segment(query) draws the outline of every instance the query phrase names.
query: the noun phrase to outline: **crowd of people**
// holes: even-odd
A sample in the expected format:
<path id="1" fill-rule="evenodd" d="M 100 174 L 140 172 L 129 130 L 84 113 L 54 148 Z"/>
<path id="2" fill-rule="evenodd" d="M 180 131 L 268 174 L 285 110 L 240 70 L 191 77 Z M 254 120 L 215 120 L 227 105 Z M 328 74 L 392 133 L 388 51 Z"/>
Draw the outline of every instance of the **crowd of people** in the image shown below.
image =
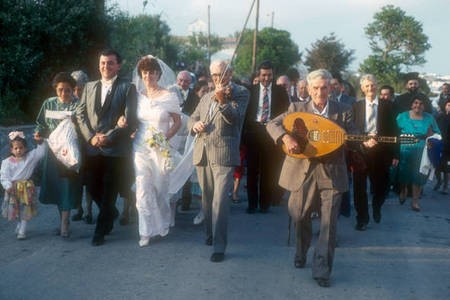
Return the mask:
<path id="1" fill-rule="evenodd" d="M 210 74 L 194 82 L 190 72 L 183 70 L 176 75 L 162 60 L 150 55 L 140 58 L 131 82 L 119 76 L 122 61 L 119 53 L 108 48 L 99 54 L 100 80 L 90 81 L 83 71 L 57 73 L 52 82 L 56 95 L 44 101 L 37 117 L 34 138 L 37 148 L 28 147 L 23 132 L 14 131 L 9 134 L 11 156 L 1 162 L 1 183 L 5 191 L 2 213 L 5 218 L 18 221 L 16 232 L 18 239 L 26 239 L 26 224 L 36 213 L 36 199 L 45 204 L 56 204 L 60 218 L 60 225 L 56 233 L 63 238 L 70 238 L 70 211 L 77 210 L 71 219 L 96 224 L 91 244 L 100 247 L 113 229 L 115 220 L 120 217 L 120 224 L 128 225 L 132 209 L 137 209 L 139 247 L 148 246 L 154 236 L 166 236 L 174 225 L 178 199 L 182 210 L 190 210 L 195 180 L 201 188 L 201 211 L 196 218 L 197 223 L 203 221 L 205 229 L 205 244 L 213 247 L 211 262 L 224 261 L 227 241 L 229 207 L 231 202 L 239 202 L 239 185 L 246 166 L 247 214 L 267 213 L 272 205 L 279 205 L 284 194 L 289 192 L 288 209 L 295 226 L 296 240 L 295 268 L 304 268 L 312 238 L 312 218 L 320 217 L 320 231 L 312 262 L 312 276 L 322 288 L 329 286 L 336 244 L 336 228 L 339 214 L 350 215 L 352 197 L 356 214 L 356 230 L 365 231 L 370 220 L 369 205 L 371 201 L 373 222 L 381 223 L 382 207 L 391 188 L 397 191 L 400 205 L 411 195 L 411 210 L 420 212 L 419 200 L 423 186 L 430 175 L 437 178 L 435 189 L 448 193 L 448 165 L 450 150 L 450 88 L 445 83 L 438 104 L 438 113 L 434 112 L 430 100 L 420 92 L 418 78 L 409 78 L 406 84 L 407 92 L 396 97 L 392 87 L 384 85 L 379 88 L 375 76 L 367 74 L 359 78 L 363 99 L 355 99 L 352 85 L 324 69 L 314 70 L 302 79 L 294 68 L 274 81 L 274 67 L 270 61 L 262 61 L 249 84 L 233 81 L 233 69 L 227 61 L 213 61 L 209 67 Z M 308 134 L 299 136 L 284 125 L 284 120 L 294 113 L 309 113 L 317 116 L 315 123 L 326 117 L 348 133 L 360 136 L 360 140 L 352 140 L 332 152 L 319 157 L 313 155 L 300 157 L 308 143 Z M 78 149 L 67 147 L 57 151 L 48 142 L 67 119 L 77 134 L 57 136 L 67 145 L 77 144 Z M 42 166 L 39 196 L 31 179 L 40 162 Z M 115 205 L 118 195 L 125 199 L 121 216 Z M 77 162 L 69 166 L 62 158 L 73 155 Z M 95 219 L 92 212 L 92 200 L 97 204 L 98 214 Z M 85 188 L 86 214 L 81 202 Z"/>

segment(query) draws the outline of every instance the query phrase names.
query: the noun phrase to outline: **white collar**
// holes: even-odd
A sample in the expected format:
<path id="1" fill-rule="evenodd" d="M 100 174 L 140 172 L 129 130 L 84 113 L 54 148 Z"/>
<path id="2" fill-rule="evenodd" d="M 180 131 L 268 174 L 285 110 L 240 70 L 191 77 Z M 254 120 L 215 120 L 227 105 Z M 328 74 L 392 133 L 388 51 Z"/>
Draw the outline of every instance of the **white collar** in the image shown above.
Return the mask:
<path id="1" fill-rule="evenodd" d="M 101 79 L 101 82 L 103 86 L 112 86 L 116 79 L 117 79 L 118 75 L 115 76 L 111 79 L 107 80 L 103 79 Z"/>

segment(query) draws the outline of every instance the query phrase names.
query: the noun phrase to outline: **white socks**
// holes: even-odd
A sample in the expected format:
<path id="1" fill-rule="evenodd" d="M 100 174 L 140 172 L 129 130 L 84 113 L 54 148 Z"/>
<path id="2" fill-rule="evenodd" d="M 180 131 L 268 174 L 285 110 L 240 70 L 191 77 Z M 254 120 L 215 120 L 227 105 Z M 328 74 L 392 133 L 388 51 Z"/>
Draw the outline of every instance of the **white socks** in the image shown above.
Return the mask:
<path id="1" fill-rule="evenodd" d="M 22 240 L 26 238 L 26 231 L 27 221 L 23 220 L 21 220 L 18 224 L 16 228 L 17 239 Z"/>

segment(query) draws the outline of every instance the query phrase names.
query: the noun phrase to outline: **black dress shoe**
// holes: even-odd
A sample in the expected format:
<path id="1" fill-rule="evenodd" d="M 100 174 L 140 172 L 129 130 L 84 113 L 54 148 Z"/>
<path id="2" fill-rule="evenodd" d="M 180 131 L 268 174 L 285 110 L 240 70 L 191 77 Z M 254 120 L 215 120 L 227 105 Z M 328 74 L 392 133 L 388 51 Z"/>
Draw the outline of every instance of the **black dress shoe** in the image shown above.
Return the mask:
<path id="1" fill-rule="evenodd" d="M 321 278 L 314 278 L 319 286 L 324 287 L 330 287 L 330 281 L 329 279 Z"/>
<path id="2" fill-rule="evenodd" d="M 306 259 L 296 258 L 295 258 L 294 262 L 295 268 L 304 268 L 306 263 Z"/>
<path id="3" fill-rule="evenodd" d="M 74 221 L 78 221 L 82 220 L 83 211 L 82 213 L 82 211 L 80 212 L 80 211 L 78 212 L 74 215 L 72 216 L 71 220 Z"/>
<path id="4" fill-rule="evenodd" d="M 373 218 L 376 223 L 380 223 L 381 219 L 381 215 L 380 208 L 373 208 Z"/>
<path id="5" fill-rule="evenodd" d="M 367 225 L 364 223 L 358 222 L 355 227 L 356 230 L 361 231 L 365 231 L 367 229 Z"/>
<path id="6" fill-rule="evenodd" d="M 93 218 L 91 214 L 89 214 L 85 216 L 84 219 L 85 223 L 88 224 L 94 224 Z"/>
<path id="7" fill-rule="evenodd" d="M 116 220 L 119 216 L 120 214 L 118 209 L 114 206 L 113 209 L 113 219 Z"/>
<path id="8" fill-rule="evenodd" d="M 224 253 L 213 253 L 210 258 L 210 261 L 213 262 L 222 262 L 224 259 Z"/>
<path id="9" fill-rule="evenodd" d="M 121 218 L 120 216 L 119 223 L 120 225 L 125 226 L 129 224 L 129 220 L 128 216 L 122 216 Z"/>
<path id="10" fill-rule="evenodd" d="M 94 246 L 99 246 L 104 244 L 105 240 L 104 241 L 104 236 L 102 235 L 94 235 L 94 236 L 91 243 L 93 247 Z"/>
<path id="11" fill-rule="evenodd" d="M 209 246 L 212 246 L 213 242 L 213 238 L 212 237 L 208 237 L 205 241 L 205 244 Z"/>
<path id="12" fill-rule="evenodd" d="M 260 214 L 261 213 L 265 214 L 269 212 L 269 209 L 267 208 L 261 208 L 260 210 Z"/>
<path id="13" fill-rule="evenodd" d="M 249 214 L 254 214 L 256 211 L 256 209 L 254 208 L 247 208 L 246 213 Z"/>

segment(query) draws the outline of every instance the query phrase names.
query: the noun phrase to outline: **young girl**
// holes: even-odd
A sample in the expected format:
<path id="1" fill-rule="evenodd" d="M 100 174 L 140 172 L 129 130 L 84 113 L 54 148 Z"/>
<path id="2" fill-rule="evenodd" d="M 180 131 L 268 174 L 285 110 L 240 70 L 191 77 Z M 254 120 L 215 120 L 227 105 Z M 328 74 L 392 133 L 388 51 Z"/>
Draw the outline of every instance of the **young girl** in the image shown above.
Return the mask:
<path id="1" fill-rule="evenodd" d="M 27 221 L 37 214 L 35 203 L 35 188 L 33 182 L 29 179 L 31 176 L 40 159 L 44 156 L 45 150 L 44 144 L 38 145 L 36 149 L 27 152 L 27 144 L 23 132 L 16 131 L 9 134 L 11 156 L 1 162 L 0 178 L 1 183 L 5 191 L 4 201 L 2 207 L 2 216 L 11 221 L 17 219 L 19 220 L 16 229 L 17 239 L 22 240 L 26 238 L 26 229 Z"/>

